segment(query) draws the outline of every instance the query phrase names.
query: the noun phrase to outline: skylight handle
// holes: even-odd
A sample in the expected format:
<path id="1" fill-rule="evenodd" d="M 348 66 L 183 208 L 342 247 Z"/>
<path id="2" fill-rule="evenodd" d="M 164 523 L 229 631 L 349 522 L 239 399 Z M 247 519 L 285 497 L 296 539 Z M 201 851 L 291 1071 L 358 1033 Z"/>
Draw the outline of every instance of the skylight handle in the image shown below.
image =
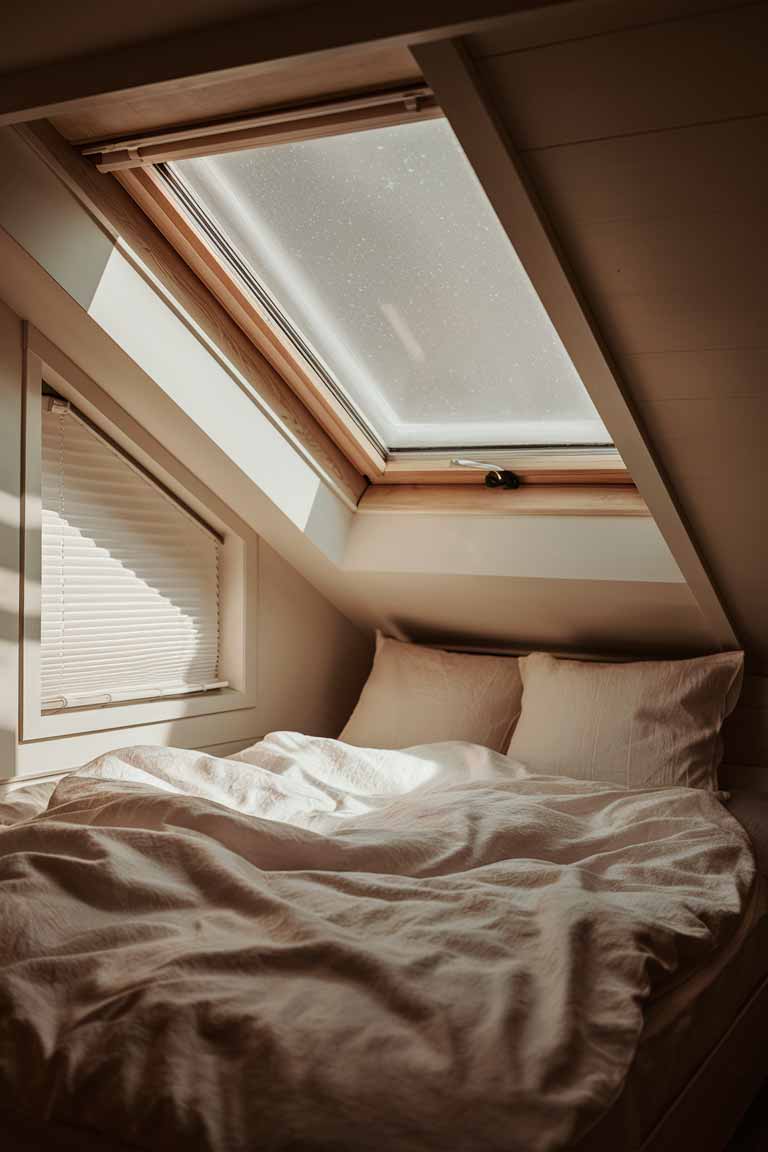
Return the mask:
<path id="1" fill-rule="evenodd" d="M 484 480 L 485 487 L 491 488 L 516 489 L 521 485 L 520 477 L 514 472 L 510 470 L 499 468 L 495 465 L 466 458 L 456 458 L 451 460 L 451 465 L 468 468 L 487 470 Z"/>

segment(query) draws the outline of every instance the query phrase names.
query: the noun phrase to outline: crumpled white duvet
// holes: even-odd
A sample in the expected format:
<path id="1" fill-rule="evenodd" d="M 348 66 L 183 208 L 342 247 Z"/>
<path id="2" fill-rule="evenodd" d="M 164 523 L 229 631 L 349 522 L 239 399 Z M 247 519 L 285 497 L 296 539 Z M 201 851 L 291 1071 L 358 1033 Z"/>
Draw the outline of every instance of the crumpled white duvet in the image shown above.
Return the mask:
<path id="1" fill-rule="evenodd" d="M 102 757 L 57 785 L 45 812 L 0 829 L 0 1112 L 109 1136 L 117 1148 L 268 1152 L 280 1149 L 544 1152 L 574 1143 L 615 1099 L 634 1056 L 648 999 L 701 966 L 733 933 L 748 899 L 755 872 L 748 838 L 713 793 L 682 788 L 626 792 L 609 785 L 530 773 L 502 756 L 468 744 L 440 744 L 399 753 L 360 750 L 329 740 L 279 732 L 231 761 L 168 748 L 133 748 Z"/>

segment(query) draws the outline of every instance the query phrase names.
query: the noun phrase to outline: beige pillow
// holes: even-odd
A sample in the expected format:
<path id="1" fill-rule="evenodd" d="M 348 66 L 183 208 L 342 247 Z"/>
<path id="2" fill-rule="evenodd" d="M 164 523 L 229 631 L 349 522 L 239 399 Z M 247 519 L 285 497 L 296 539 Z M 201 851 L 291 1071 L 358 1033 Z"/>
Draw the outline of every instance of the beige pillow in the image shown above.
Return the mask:
<path id="1" fill-rule="evenodd" d="M 538 652 L 519 660 L 523 684 L 523 709 L 507 754 L 536 774 L 552 774 L 611 782 L 627 788 L 666 785 L 717 789 L 717 769 L 722 756 L 721 725 L 738 699 L 743 673 L 743 653 L 734 652 L 681 661 L 655 661 L 618 664 L 560 660 Z"/>
<path id="2" fill-rule="evenodd" d="M 522 687 L 516 658 L 450 653 L 388 639 L 377 633 L 373 667 L 356 706 L 339 739 L 354 746 L 391 749 L 450 740 L 467 741 L 501 751 L 505 750 L 519 713 Z"/>

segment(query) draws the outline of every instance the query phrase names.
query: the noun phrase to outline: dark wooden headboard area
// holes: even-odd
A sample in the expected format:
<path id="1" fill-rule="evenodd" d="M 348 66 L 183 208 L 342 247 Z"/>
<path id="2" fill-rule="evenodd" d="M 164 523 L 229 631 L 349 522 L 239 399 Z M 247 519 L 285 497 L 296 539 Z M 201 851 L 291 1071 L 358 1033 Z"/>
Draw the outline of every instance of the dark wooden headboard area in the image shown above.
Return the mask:
<path id="1" fill-rule="evenodd" d="M 737 707 L 725 723 L 723 731 L 725 747 L 723 764 L 720 771 L 720 781 L 724 788 L 748 787 L 768 791 L 768 676 L 746 675 Z"/>

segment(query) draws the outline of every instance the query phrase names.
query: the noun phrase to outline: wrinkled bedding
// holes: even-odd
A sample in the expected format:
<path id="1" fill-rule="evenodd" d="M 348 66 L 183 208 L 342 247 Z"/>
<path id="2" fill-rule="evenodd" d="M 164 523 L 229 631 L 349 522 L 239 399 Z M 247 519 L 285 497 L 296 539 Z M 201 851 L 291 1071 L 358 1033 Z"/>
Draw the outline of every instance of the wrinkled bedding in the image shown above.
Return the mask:
<path id="1" fill-rule="evenodd" d="M 118 1147 L 234 1152 L 291 1149 L 495 1150 L 541 1152 L 565 1148 L 583 1136 L 618 1095 L 632 1061 L 648 1003 L 701 968 L 736 932 L 756 874 L 748 837 L 712 792 L 682 788 L 624 791 L 605 784 L 531 774 L 521 765 L 475 745 L 441 744 L 400 752 L 367 751 L 326 740 L 279 732 L 230 761 L 167 748 L 131 748 L 101 758 L 57 784 L 44 811 L 0 829 L 0 1112 L 113 1136 Z"/>

